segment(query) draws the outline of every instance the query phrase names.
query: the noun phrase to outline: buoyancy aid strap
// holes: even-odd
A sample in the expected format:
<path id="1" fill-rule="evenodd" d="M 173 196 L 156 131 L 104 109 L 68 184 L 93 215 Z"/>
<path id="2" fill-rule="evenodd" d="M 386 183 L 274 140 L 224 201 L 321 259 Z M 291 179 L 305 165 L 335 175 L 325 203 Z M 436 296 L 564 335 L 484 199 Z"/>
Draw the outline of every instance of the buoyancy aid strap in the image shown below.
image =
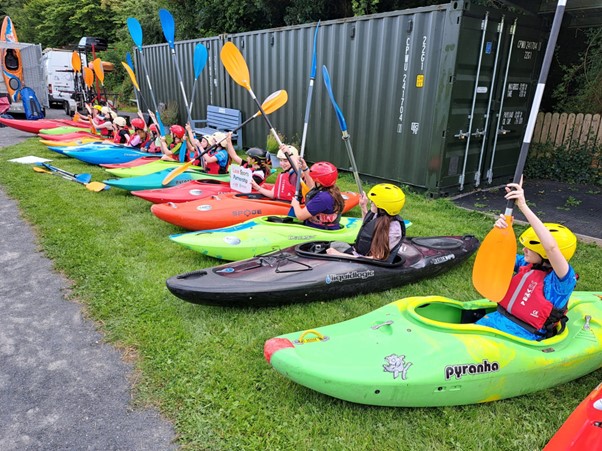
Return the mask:
<path id="1" fill-rule="evenodd" d="M 566 315 L 567 309 L 561 309 L 553 308 L 549 316 L 544 325 L 545 332 L 540 331 L 533 326 L 521 320 L 510 313 L 502 306 L 498 304 L 497 310 L 500 314 L 526 330 L 534 334 L 539 335 L 538 341 L 541 340 L 552 337 L 563 332 L 566 326 L 568 319 Z M 560 329 L 558 330 L 557 325 L 560 324 Z"/>

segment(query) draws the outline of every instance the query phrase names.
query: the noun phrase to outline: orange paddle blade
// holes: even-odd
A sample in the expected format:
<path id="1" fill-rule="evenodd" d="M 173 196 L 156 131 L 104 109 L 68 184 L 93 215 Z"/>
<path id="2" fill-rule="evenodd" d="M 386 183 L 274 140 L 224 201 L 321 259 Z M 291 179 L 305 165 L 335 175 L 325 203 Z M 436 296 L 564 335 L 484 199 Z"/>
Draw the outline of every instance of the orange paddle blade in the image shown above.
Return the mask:
<path id="1" fill-rule="evenodd" d="M 100 58 L 96 58 L 93 62 L 94 74 L 95 72 L 96 76 L 101 83 L 102 84 L 104 84 L 104 71 L 102 62 Z"/>
<path id="2" fill-rule="evenodd" d="M 251 88 L 249 70 L 245 60 L 238 48 L 231 42 L 226 42 L 221 51 L 220 57 L 223 64 L 229 74 L 236 83 L 248 90 L 252 89 Z"/>
<path id="3" fill-rule="evenodd" d="M 76 73 L 82 72 L 81 71 L 81 58 L 78 52 L 76 51 L 75 50 L 72 54 L 72 67 Z"/>
<path id="4" fill-rule="evenodd" d="M 184 172 L 193 164 L 195 160 L 192 160 L 185 163 L 179 167 L 170 172 L 162 181 L 162 185 L 166 185 L 169 183 L 176 177 Z"/>
<path id="5" fill-rule="evenodd" d="M 137 79 L 132 69 L 126 62 L 122 62 L 123 67 L 125 68 L 133 84 L 137 91 L 140 91 L 139 85 L 137 81 Z"/>
<path id="6" fill-rule="evenodd" d="M 89 88 L 93 85 L 94 79 L 94 72 L 88 67 L 84 67 L 83 70 L 83 74 L 85 85 Z"/>
<path id="7" fill-rule="evenodd" d="M 512 226 L 512 218 L 506 215 L 506 220 L 510 227 L 503 229 L 495 227 L 490 231 L 481 244 L 476 256 L 475 262 L 473 267 L 472 280 L 475 289 L 484 297 L 494 302 L 500 302 L 505 295 L 510 285 L 510 282 L 513 275 L 517 248 L 516 238 Z"/>

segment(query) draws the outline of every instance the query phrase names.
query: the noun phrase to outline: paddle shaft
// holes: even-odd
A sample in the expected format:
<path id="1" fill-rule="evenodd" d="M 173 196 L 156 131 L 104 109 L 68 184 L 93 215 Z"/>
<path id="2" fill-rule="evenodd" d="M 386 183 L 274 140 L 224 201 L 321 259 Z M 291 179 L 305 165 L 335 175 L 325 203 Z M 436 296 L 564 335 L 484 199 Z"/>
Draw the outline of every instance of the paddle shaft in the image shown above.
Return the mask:
<path id="1" fill-rule="evenodd" d="M 566 4 L 566 0 L 559 0 L 557 6 L 541 69 L 535 94 L 531 109 L 516 168 L 513 180 L 514 183 L 520 183 L 534 129 L 546 82 L 554 52 Z M 514 204 L 514 199 L 508 199 L 504 214 L 508 217 L 512 216 Z"/>

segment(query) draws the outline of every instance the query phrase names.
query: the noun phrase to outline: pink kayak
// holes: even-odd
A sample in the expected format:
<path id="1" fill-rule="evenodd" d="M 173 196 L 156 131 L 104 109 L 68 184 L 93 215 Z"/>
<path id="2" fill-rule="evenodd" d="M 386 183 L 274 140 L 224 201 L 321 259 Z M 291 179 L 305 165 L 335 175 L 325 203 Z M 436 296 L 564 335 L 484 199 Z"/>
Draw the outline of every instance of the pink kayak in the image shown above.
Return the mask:
<path id="1" fill-rule="evenodd" d="M 206 180 L 192 180 L 181 184 L 170 187 L 156 189 L 133 191 L 131 193 L 136 196 L 154 203 L 179 203 L 206 198 L 223 194 L 236 192 L 230 188 L 229 182 L 225 182 Z M 274 185 L 265 183 L 264 187 L 271 189 Z"/>
<path id="2" fill-rule="evenodd" d="M 90 126 L 81 123 L 66 119 L 42 119 L 34 120 L 10 119 L 0 118 L 0 123 L 9 127 L 22 131 L 35 134 L 39 133 L 43 129 L 50 129 L 62 126 L 72 126 L 82 128 L 82 130 L 89 130 Z"/>
<path id="3" fill-rule="evenodd" d="M 57 135 L 48 135 L 39 133 L 38 135 L 41 139 L 53 141 L 70 141 L 79 139 L 87 137 L 97 138 L 98 140 L 103 138 L 99 135 L 94 134 L 87 132 L 83 130 L 80 132 L 73 132 Z"/>

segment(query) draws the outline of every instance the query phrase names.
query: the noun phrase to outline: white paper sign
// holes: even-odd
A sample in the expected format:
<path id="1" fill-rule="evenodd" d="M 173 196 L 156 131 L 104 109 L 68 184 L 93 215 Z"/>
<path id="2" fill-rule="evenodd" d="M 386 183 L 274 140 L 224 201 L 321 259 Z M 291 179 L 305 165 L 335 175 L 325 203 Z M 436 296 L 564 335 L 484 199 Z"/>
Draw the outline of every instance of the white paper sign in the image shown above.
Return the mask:
<path id="1" fill-rule="evenodd" d="M 24 156 L 26 157 L 22 157 L 14 159 L 8 160 L 10 162 L 14 162 L 24 164 L 30 164 L 44 162 L 52 161 L 52 160 L 44 158 L 33 156 Z"/>
<path id="2" fill-rule="evenodd" d="M 242 193 L 250 193 L 252 190 L 251 182 L 252 178 L 252 170 L 235 164 L 230 164 L 230 186 L 232 189 Z"/>

